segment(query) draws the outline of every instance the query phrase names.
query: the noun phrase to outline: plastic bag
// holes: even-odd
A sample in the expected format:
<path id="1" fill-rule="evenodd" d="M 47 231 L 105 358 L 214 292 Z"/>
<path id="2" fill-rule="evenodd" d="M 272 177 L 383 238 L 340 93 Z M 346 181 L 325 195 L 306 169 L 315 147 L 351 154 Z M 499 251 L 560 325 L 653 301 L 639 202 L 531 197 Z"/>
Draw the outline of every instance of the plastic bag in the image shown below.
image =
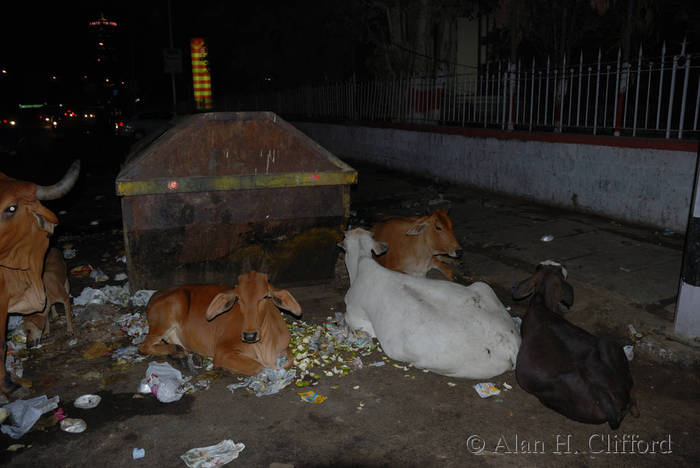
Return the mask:
<path id="1" fill-rule="evenodd" d="M 167 403 L 179 400 L 187 390 L 186 383 L 191 378 L 183 379 L 181 372 L 166 362 L 161 363 L 151 362 L 147 368 L 146 377 L 141 381 L 140 390 L 142 392 L 150 391 L 159 401 Z"/>
<path id="2" fill-rule="evenodd" d="M 235 443 L 229 439 L 223 441 L 218 444 L 211 446 L 191 449 L 181 456 L 181 458 L 189 468 L 214 468 L 228 463 L 237 458 L 239 454 L 246 446 L 242 443 Z"/>

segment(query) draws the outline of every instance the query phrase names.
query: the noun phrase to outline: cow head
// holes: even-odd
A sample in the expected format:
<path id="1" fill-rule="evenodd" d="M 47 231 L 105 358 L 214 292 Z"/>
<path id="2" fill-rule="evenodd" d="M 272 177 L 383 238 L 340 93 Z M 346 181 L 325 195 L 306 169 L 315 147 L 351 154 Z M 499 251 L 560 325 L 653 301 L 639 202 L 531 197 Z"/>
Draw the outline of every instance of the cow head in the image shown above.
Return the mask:
<path id="1" fill-rule="evenodd" d="M 252 271 L 239 276 L 237 285 L 234 289 L 220 293 L 211 301 L 206 312 L 206 320 L 211 320 L 234 307 L 238 307 L 243 317 L 241 338 L 244 343 L 255 343 L 262 339 L 261 332 L 268 313 L 278 313 L 277 307 L 287 310 L 298 317 L 301 313 L 301 307 L 295 299 L 288 291 L 274 288 L 269 282 L 266 274 Z"/>
<path id="2" fill-rule="evenodd" d="M 9 269 L 37 271 L 40 278 L 43 267 L 43 260 L 48 244 L 48 236 L 52 234 L 55 226 L 58 222 L 56 215 L 41 204 L 39 200 L 48 200 L 58 198 L 66 194 L 70 190 L 77 180 L 80 168 L 79 161 L 75 161 L 62 180 L 52 186 L 41 186 L 33 183 L 16 180 L 0 173 L 0 265 Z"/>
<path id="3" fill-rule="evenodd" d="M 451 257 L 457 257 L 461 247 L 454 236 L 452 222 L 446 209 L 435 209 L 431 215 L 419 217 L 405 234 L 409 236 L 424 236 L 428 245 L 431 249 L 433 255 L 448 255 Z"/>
<path id="4" fill-rule="evenodd" d="M 374 240 L 372 232 L 361 228 L 355 228 L 345 232 L 344 240 L 337 245 L 345 251 L 345 263 L 348 271 L 350 283 L 353 283 L 357 275 L 359 267 L 359 260 L 363 257 L 371 257 L 373 252 L 377 255 L 381 255 L 387 251 L 388 247 L 387 243 Z"/>
<path id="5" fill-rule="evenodd" d="M 525 298 L 534 293 L 541 294 L 548 309 L 555 312 L 559 312 L 559 304 L 562 303 L 569 307 L 573 305 L 574 298 L 572 286 L 566 281 L 567 275 L 566 269 L 561 265 L 550 260 L 541 262 L 537 267 L 536 271 L 532 276 L 520 282 L 516 287 L 513 293 L 514 299 L 519 300 Z"/>

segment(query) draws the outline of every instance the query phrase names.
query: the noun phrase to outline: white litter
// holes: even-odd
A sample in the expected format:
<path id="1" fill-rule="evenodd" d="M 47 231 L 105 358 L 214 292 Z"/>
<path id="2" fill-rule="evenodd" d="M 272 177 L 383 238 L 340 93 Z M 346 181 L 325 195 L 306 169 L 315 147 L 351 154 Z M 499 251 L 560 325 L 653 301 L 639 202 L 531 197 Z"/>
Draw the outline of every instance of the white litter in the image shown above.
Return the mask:
<path id="1" fill-rule="evenodd" d="M 120 281 L 125 280 L 129 277 L 124 273 L 119 273 L 115 275 L 114 280 L 116 281 Z"/>
<path id="2" fill-rule="evenodd" d="M 77 254 L 77 250 L 73 248 L 68 248 L 63 250 L 63 257 L 66 259 L 71 259 L 75 258 Z"/>
<path id="3" fill-rule="evenodd" d="M 91 409 L 97 407 L 101 401 L 101 397 L 98 395 L 90 394 L 86 394 L 77 398 L 74 402 L 74 406 L 80 409 Z"/>
<path id="4" fill-rule="evenodd" d="M 156 291 L 154 290 L 138 290 L 131 299 L 132 306 L 146 306 L 150 300 L 152 296 Z"/>
<path id="5" fill-rule="evenodd" d="M 550 234 L 545 234 L 547 235 L 543 235 L 540 240 L 543 242 L 551 242 L 554 238 L 554 236 Z"/>
<path id="6" fill-rule="evenodd" d="M 246 446 L 242 443 L 235 443 L 230 439 L 222 441 L 218 444 L 211 446 L 190 449 L 180 457 L 189 468 L 214 468 L 228 463 L 237 458 L 240 453 Z"/>
<path id="7" fill-rule="evenodd" d="M 628 361 L 632 361 L 634 358 L 634 346 L 632 345 L 627 345 L 623 347 L 623 350 L 625 354 Z"/>
<path id="8" fill-rule="evenodd" d="M 0 425 L 0 430 L 14 439 L 18 439 L 23 435 L 30 430 L 33 425 L 38 421 L 41 415 L 58 407 L 59 400 L 59 396 L 55 396 L 49 400 L 45 394 L 28 400 L 16 400 L 2 407 L 10 414 L 9 420 L 13 423 Z"/>
<path id="9" fill-rule="evenodd" d="M 187 392 L 191 385 L 186 383 L 192 378 L 183 379 L 181 372 L 166 362 L 161 363 L 151 362 L 148 367 L 146 372 L 146 376 L 141 382 L 139 391 L 142 393 L 152 393 L 159 401 L 167 403 L 179 400 L 183 394 Z"/>
<path id="10" fill-rule="evenodd" d="M 487 398 L 493 396 L 498 395 L 502 392 L 496 387 L 495 383 L 489 382 L 479 383 L 473 386 L 478 394 L 481 398 Z"/>
<path id="11" fill-rule="evenodd" d="M 99 269 L 97 268 L 96 268 L 91 271 L 89 276 L 97 282 L 103 282 L 109 280 L 109 276 L 107 275 Z"/>
<path id="12" fill-rule="evenodd" d="M 144 458 L 145 456 L 145 449 L 143 448 L 133 448 L 132 453 L 132 457 L 133 459 L 137 459 Z"/>
<path id="13" fill-rule="evenodd" d="M 87 428 L 87 424 L 84 420 L 77 418 L 65 418 L 60 421 L 60 427 L 63 431 L 71 433 L 79 433 L 83 432 Z"/>

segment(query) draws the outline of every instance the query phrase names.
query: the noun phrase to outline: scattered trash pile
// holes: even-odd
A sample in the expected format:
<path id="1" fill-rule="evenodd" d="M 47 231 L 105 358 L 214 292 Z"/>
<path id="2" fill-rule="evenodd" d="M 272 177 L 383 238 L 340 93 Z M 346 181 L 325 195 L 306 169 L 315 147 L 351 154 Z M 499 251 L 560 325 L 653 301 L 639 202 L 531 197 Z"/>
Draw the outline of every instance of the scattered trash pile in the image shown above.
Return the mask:
<path id="1" fill-rule="evenodd" d="M 218 444 L 212 446 L 190 449 L 180 457 L 189 468 L 207 468 L 220 466 L 228 463 L 237 458 L 240 452 L 244 450 L 245 446 L 243 443 L 235 443 L 230 439 L 222 441 Z"/>
<path id="2" fill-rule="evenodd" d="M 313 325 L 297 320 L 289 324 L 290 334 L 290 347 L 294 356 L 293 366 L 298 372 L 296 385 L 300 387 L 316 384 L 323 375 L 330 377 L 336 375 L 343 377 L 353 370 L 364 367 L 361 357 L 370 355 L 377 347 L 371 336 L 367 333 L 362 331 L 351 331 L 345 321 L 343 313 L 336 312 L 335 318 L 328 317 L 323 325 Z"/>
<path id="3" fill-rule="evenodd" d="M 152 290 L 141 290 L 137 291 L 131 297 L 129 283 L 127 282 L 122 285 L 110 285 L 99 288 L 88 287 L 84 288 L 80 295 L 73 299 L 73 305 L 78 306 L 85 306 L 91 304 L 103 304 L 110 303 L 122 307 L 126 307 L 130 305 L 137 307 L 141 307 L 146 306 L 151 297 L 156 292 Z"/>
<path id="4" fill-rule="evenodd" d="M 239 383 L 228 385 L 226 388 L 233 393 L 236 388 L 246 388 L 258 397 L 277 393 L 291 383 L 294 379 L 296 375 L 296 369 L 291 369 L 287 370 L 284 367 L 289 359 L 285 356 L 278 357 L 276 369 L 266 368 L 258 375 L 245 378 Z"/>

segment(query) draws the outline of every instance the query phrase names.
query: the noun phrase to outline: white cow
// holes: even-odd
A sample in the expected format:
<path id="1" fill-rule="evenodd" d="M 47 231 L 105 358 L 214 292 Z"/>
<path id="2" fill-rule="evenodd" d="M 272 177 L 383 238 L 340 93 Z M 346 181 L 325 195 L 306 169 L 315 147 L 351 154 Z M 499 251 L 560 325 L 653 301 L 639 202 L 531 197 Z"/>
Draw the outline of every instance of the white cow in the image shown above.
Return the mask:
<path id="1" fill-rule="evenodd" d="M 345 260 L 351 285 L 345 297 L 346 309 L 346 321 L 352 329 L 362 329 L 378 339 L 385 353 L 393 359 L 412 363 L 417 367 L 448 376 L 479 379 L 492 377 L 514 369 L 521 338 L 511 317 L 492 289 L 486 283 L 478 282 L 467 287 L 453 282 L 416 277 L 386 269 L 372 259 L 371 251 L 378 255 L 386 251 L 386 244 L 375 241 L 369 231 L 359 228 L 345 232 L 345 240 L 340 245 L 345 251 Z"/>

